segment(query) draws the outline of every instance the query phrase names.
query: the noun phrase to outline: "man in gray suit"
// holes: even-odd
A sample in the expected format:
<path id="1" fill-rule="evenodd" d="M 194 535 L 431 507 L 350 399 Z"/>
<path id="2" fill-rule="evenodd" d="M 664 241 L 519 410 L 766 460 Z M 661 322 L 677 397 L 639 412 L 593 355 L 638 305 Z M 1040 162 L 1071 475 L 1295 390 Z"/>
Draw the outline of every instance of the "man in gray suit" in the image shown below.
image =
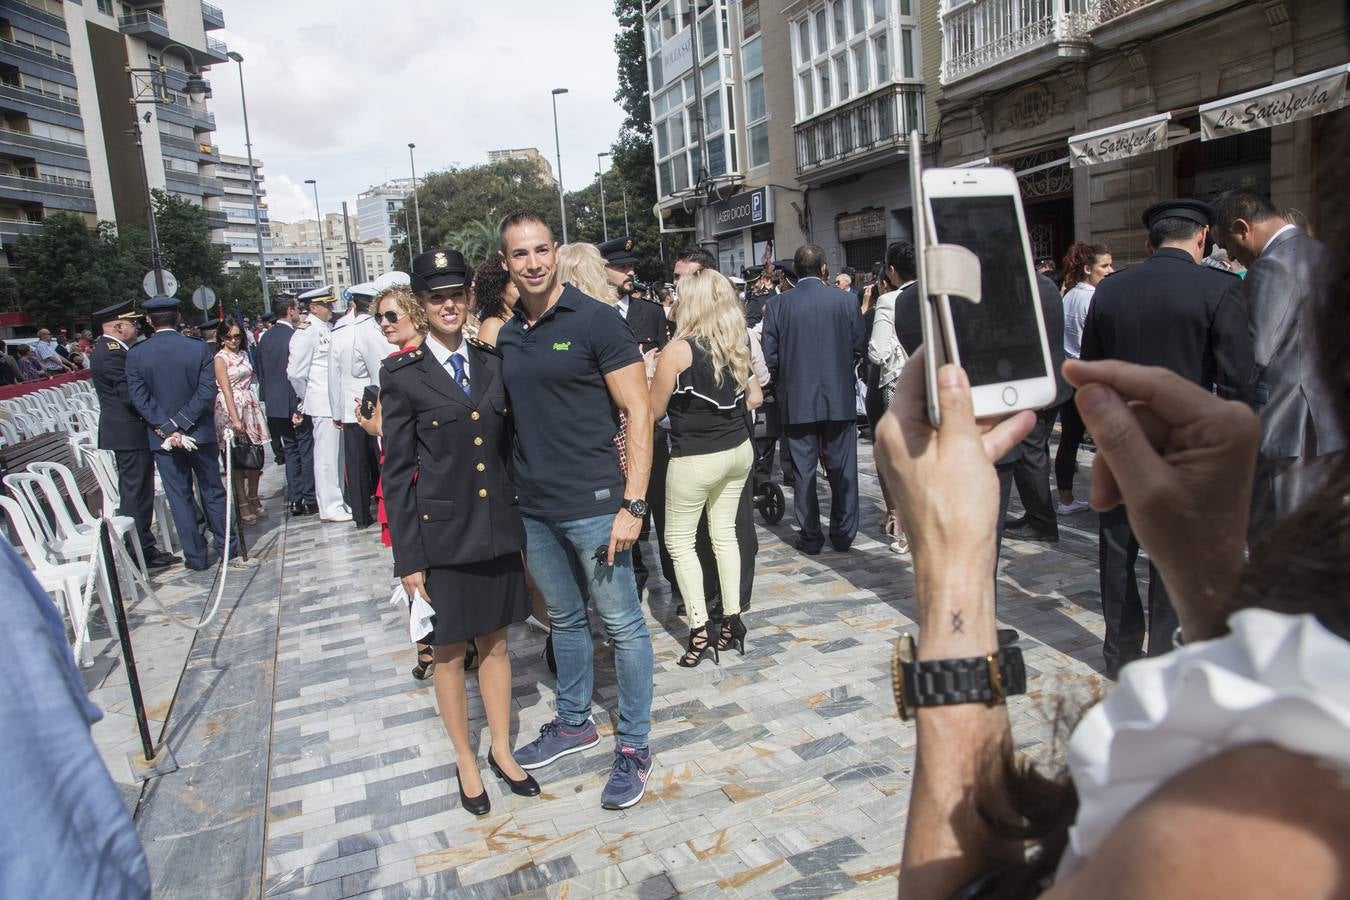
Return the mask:
<path id="1" fill-rule="evenodd" d="M 1253 539 L 1268 531 L 1317 491 L 1346 446 L 1345 436 L 1337 423 L 1333 400 L 1317 371 L 1314 335 L 1310 331 L 1316 303 L 1323 300 L 1332 268 L 1326 247 L 1286 221 L 1267 197 L 1248 190 L 1226 192 L 1215 200 L 1216 238 L 1231 256 L 1248 267 L 1245 288 L 1256 361 L 1252 387 L 1262 431 L 1249 535 Z"/>
<path id="2" fill-rule="evenodd" d="M 785 440 L 794 471 L 794 509 L 799 529 L 797 548 L 808 555 L 819 553 L 824 543 L 815 488 L 817 463 L 822 453 L 832 496 L 829 537 L 834 550 L 847 551 L 856 535 L 859 522 L 855 365 L 865 350 L 867 336 L 856 295 L 823 283 L 827 273 L 824 251 L 817 245 L 805 244 L 795 254 L 793 264 L 798 284 L 765 306 L 762 347 L 783 417 Z"/>

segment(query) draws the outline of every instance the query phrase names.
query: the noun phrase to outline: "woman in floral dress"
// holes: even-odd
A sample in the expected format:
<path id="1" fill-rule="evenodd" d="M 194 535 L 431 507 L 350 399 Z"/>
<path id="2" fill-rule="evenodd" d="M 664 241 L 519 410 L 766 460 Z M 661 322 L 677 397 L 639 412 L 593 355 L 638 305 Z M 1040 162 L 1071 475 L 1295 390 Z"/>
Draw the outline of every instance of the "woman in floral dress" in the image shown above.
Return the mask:
<path id="1" fill-rule="evenodd" d="M 236 319 L 228 318 L 221 325 L 214 364 L 215 374 L 219 389 L 214 405 L 214 423 L 218 441 L 223 449 L 226 440 L 224 434 L 226 427 L 234 430 L 236 440 L 244 439 L 253 444 L 266 445 L 269 441 L 265 415 L 253 390 L 254 370 L 245 350 L 244 332 Z M 234 496 L 243 522 L 252 525 L 266 512 L 258 497 L 258 487 L 261 470 L 246 470 L 235 466 L 232 472 Z"/>

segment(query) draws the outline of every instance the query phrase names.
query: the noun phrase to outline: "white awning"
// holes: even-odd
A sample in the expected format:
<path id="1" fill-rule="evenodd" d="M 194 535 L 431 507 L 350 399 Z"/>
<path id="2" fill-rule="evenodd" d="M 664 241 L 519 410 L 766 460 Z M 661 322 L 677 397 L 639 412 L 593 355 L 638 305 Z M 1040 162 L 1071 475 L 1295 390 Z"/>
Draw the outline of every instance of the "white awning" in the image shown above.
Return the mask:
<path id="1" fill-rule="evenodd" d="M 1345 101 L 1347 76 L 1350 66 L 1341 65 L 1233 97 L 1199 106 L 1203 140 L 1207 141 L 1284 124 L 1337 110 Z"/>
<path id="2" fill-rule="evenodd" d="M 1071 166 L 1077 168 L 1123 159 L 1163 149 L 1169 145 L 1167 132 L 1171 117 L 1170 112 L 1107 127 L 1087 133 L 1071 136 L 1068 141 Z"/>

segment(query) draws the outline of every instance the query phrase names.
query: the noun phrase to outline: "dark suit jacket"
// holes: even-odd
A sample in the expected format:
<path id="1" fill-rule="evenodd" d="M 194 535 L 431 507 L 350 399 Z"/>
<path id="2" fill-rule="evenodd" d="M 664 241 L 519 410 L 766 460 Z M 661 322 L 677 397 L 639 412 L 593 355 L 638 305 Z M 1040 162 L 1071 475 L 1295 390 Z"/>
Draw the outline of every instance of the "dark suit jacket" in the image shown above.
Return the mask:
<path id="1" fill-rule="evenodd" d="M 145 420 L 147 446 L 157 449 L 163 440 L 155 432 L 156 427 L 166 436 L 176 431 L 191 437 L 200 445 L 217 443 L 213 414 L 214 402 L 218 389 L 214 371 L 214 354 L 210 346 L 199 339 L 191 338 L 170 330 L 161 330 L 133 347 L 127 354 L 126 373 L 129 396 L 135 408 Z"/>
<path id="2" fill-rule="evenodd" d="M 867 335 L 856 295 L 824 284 L 818 277 L 801 278 L 797 286 L 764 306 L 762 347 L 786 424 L 826 421 L 853 421 L 856 417 L 855 364 L 865 351 Z"/>
<path id="3" fill-rule="evenodd" d="M 1293 229 L 1276 237 L 1248 270 L 1245 287 L 1254 351 L 1254 401 L 1262 422 L 1261 455 L 1271 459 L 1322 455 L 1343 449 L 1347 444 L 1336 418 L 1332 397 L 1318 372 L 1314 337 L 1311 331 L 1315 303 L 1327 289 L 1332 266 L 1326 248 L 1301 230 Z"/>
<path id="4" fill-rule="evenodd" d="M 91 377 L 100 403 L 98 435 L 98 448 L 116 451 L 147 450 L 146 423 L 131 402 L 126 375 L 128 349 L 119 340 L 103 336 L 96 338 L 90 356 Z"/>
<path id="5" fill-rule="evenodd" d="M 1224 397 L 1249 400 L 1253 364 L 1252 343 L 1243 296 L 1243 283 L 1236 276 L 1197 264 L 1188 252 L 1164 246 L 1140 264 L 1107 277 L 1097 286 L 1084 326 L 1081 354 L 1083 360 L 1116 359 L 1138 364 L 1164 367 Z"/>
<path id="6" fill-rule="evenodd" d="M 255 350 L 255 373 L 260 386 L 260 400 L 265 405 L 267 416 L 274 418 L 288 418 L 297 411 L 299 401 L 286 375 L 290 344 L 296 330 L 288 323 L 278 322 L 268 329 L 262 336 Z"/>
<path id="7" fill-rule="evenodd" d="M 650 301 L 630 299 L 626 319 L 638 342 L 640 351 L 645 352 L 655 347 L 663 349 L 668 340 L 667 321 L 664 310 L 659 304 Z"/>
<path id="8" fill-rule="evenodd" d="M 469 342 L 471 396 L 466 395 L 426 347 L 385 358 L 380 376 L 385 458 L 382 470 L 383 497 L 390 530 L 396 575 L 400 577 L 432 567 L 486 561 L 523 549 L 524 531 L 508 466 L 511 456 L 511 429 L 500 355 L 485 343 Z"/>

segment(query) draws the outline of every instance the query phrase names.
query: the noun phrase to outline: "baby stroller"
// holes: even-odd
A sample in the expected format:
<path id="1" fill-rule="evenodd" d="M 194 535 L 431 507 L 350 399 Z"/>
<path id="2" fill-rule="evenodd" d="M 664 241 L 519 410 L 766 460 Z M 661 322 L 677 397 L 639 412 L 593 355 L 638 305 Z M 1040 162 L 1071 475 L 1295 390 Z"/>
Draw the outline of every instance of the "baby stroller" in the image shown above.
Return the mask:
<path id="1" fill-rule="evenodd" d="M 785 512 L 785 496 L 783 490 L 772 478 L 772 463 L 778 439 L 782 433 L 774 397 L 766 392 L 764 404 L 754 413 L 753 442 L 755 460 L 752 470 L 752 502 L 767 525 L 778 524 Z"/>

